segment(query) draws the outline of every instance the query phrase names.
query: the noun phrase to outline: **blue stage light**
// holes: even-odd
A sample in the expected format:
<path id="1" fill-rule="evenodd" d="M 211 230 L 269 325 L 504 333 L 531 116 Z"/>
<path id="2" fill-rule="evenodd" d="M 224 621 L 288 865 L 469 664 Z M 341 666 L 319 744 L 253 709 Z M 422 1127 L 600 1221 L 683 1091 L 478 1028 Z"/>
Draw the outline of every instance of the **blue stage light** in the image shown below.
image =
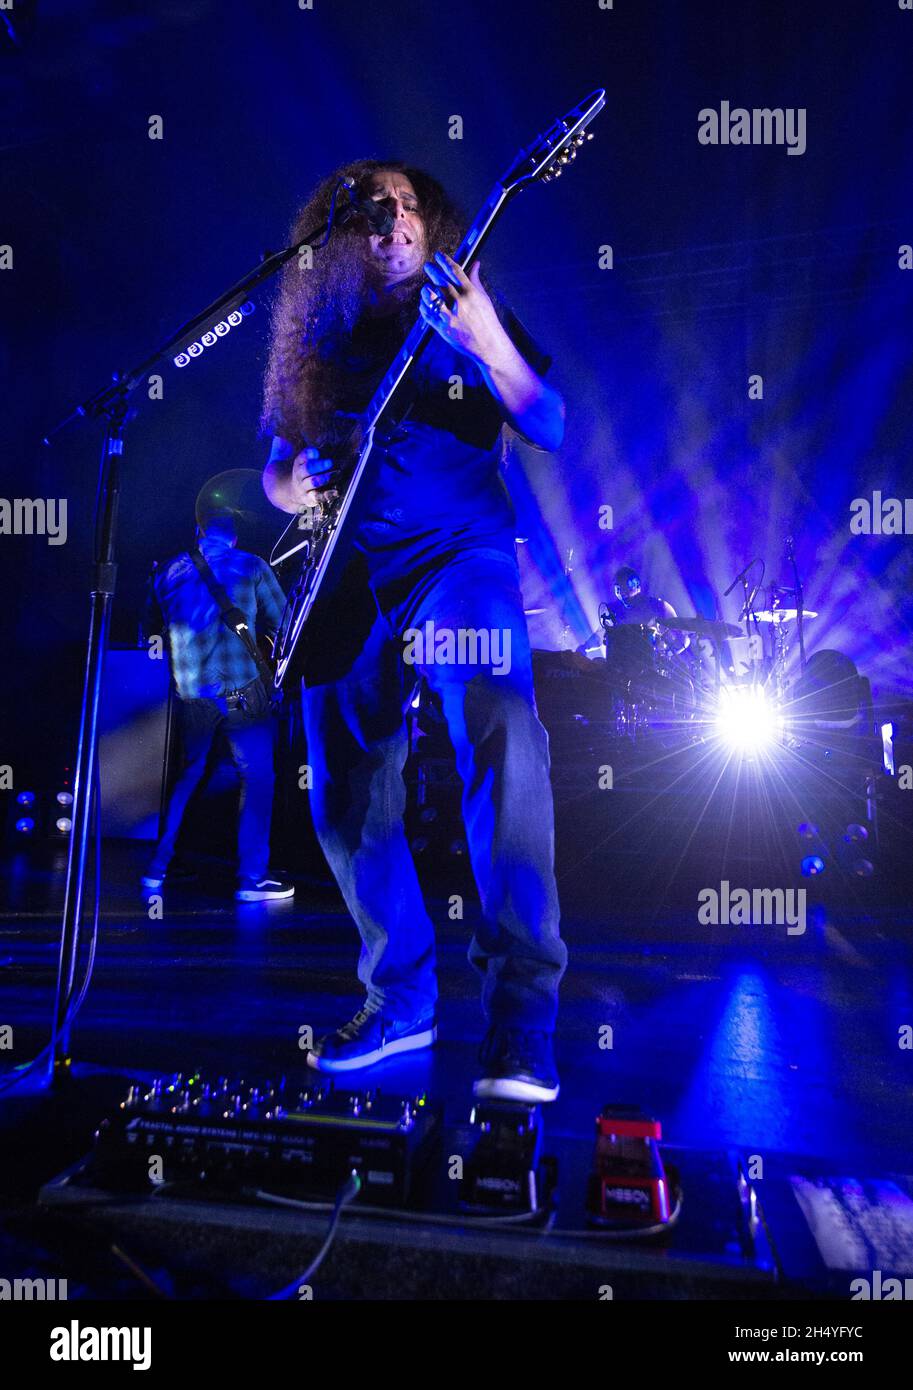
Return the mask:
<path id="1" fill-rule="evenodd" d="M 804 876 L 817 876 L 823 873 L 825 869 L 825 865 L 823 859 L 817 855 L 805 856 L 801 863 L 801 871 Z"/>
<path id="2" fill-rule="evenodd" d="M 16 831 L 21 834 L 26 835 L 33 833 L 35 829 L 35 822 L 33 818 L 29 817 L 22 817 L 16 823 Z"/>
<path id="3" fill-rule="evenodd" d="M 22 791 L 17 795 L 16 800 L 17 804 L 25 807 L 34 805 L 36 797 L 34 792 L 29 791 Z"/>

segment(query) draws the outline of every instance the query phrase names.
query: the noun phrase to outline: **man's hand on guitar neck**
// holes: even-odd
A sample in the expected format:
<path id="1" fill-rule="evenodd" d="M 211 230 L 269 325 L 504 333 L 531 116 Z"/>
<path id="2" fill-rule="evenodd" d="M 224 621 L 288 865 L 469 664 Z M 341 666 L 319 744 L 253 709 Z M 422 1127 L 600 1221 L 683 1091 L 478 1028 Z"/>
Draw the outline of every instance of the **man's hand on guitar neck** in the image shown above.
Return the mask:
<path id="1" fill-rule="evenodd" d="M 439 251 L 423 268 L 432 283 L 421 290 L 420 315 L 448 344 L 477 363 L 493 396 L 500 406 L 505 419 L 529 443 L 541 449 L 554 450 L 560 446 L 564 432 L 564 403 L 559 393 L 541 379 L 523 357 L 509 337 L 480 278 L 479 261 L 475 262 L 468 276 L 450 256 Z"/>
<path id="2" fill-rule="evenodd" d="M 423 268 L 431 283 L 422 288 L 420 306 L 422 317 L 449 345 L 483 366 L 512 346 L 498 316 L 493 303 L 480 278 L 480 264 L 476 261 L 468 276 L 451 257 L 439 251 Z"/>

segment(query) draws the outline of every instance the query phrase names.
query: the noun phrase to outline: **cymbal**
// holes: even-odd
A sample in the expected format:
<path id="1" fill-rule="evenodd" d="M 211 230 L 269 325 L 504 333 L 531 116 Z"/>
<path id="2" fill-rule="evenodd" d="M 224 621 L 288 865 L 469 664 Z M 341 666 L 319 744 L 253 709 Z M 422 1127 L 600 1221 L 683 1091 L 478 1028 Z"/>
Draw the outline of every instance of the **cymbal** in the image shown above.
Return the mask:
<path id="1" fill-rule="evenodd" d="M 737 625 L 717 620 L 711 620 L 696 616 L 690 617 L 678 617 L 672 618 L 659 617 L 660 626 L 677 631 L 692 633 L 719 640 L 725 637 L 736 637 L 741 635 L 741 628 Z"/>
<path id="2" fill-rule="evenodd" d="M 214 515 L 231 513 L 237 526 L 239 548 L 264 556 L 268 556 L 285 518 L 269 503 L 263 488 L 261 470 L 248 468 L 239 468 L 221 472 L 208 480 L 199 491 L 195 506 L 196 521 L 203 530 Z"/>
<path id="3" fill-rule="evenodd" d="M 779 624 L 797 620 L 798 610 L 794 608 L 780 608 L 773 610 L 764 610 L 756 612 L 753 616 L 760 622 Z M 817 611 L 802 609 L 802 618 L 814 618 L 818 616 Z"/>

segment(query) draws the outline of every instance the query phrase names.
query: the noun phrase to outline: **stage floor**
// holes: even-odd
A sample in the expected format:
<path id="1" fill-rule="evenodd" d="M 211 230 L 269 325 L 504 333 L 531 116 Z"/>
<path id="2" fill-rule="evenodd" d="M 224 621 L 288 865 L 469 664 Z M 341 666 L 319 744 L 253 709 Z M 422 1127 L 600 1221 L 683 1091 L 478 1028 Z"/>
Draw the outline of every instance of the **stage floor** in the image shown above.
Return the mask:
<path id="1" fill-rule="evenodd" d="M 607 1102 L 634 1104 L 662 1121 L 665 1146 L 690 1157 L 691 1260 L 715 1253 L 711 1231 L 727 1195 L 725 1174 L 737 1158 L 762 1157 L 768 1176 L 780 1288 L 823 1294 L 843 1277 L 801 1217 L 797 1185 L 857 1182 L 909 1206 L 913 1112 L 910 1053 L 898 1046 L 898 1030 L 911 1019 L 911 926 L 905 909 L 881 909 L 865 916 L 822 915 L 799 937 L 777 927 L 697 927 L 694 914 L 569 916 L 563 928 L 571 952 L 557 1036 L 562 1095 L 543 1117 L 553 1150 L 584 1154 L 592 1141 L 594 1116 Z M 86 1152 L 94 1127 L 125 1088 L 124 1076 L 192 1070 L 254 1079 L 303 1073 L 298 1031 L 307 1024 L 319 1034 L 350 1017 L 358 1003 L 355 931 L 329 883 L 301 883 L 294 902 L 238 906 L 213 874 L 166 896 L 163 920 L 150 920 L 137 884 L 142 847 L 115 843 L 105 850 L 103 915 L 93 982 L 72 1037 L 78 1076 L 70 1096 L 39 1095 L 27 1084 L 3 1095 L 1 1110 L 6 1258 L 54 1260 L 55 1217 L 32 1208 L 37 1189 Z M 0 918 L 3 1019 L 15 1031 L 11 1065 L 24 1063 L 47 1043 L 56 967 L 61 862 L 20 859 L 7 865 L 7 908 Z M 445 901 L 435 901 L 431 913 L 439 925 L 440 1039 L 433 1052 L 391 1061 L 363 1074 L 363 1082 L 403 1096 L 423 1091 L 443 1102 L 448 1124 L 466 1123 L 482 1023 L 477 980 L 466 958 L 473 908 L 462 922 L 449 921 Z M 585 1163 L 566 1164 L 561 1202 L 583 1210 Z M 913 1274 L 913 1224 L 907 1238 L 902 1223 L 892 1253 Z M 82 1281 L 87 1295 L 116 1287 L 117 1277 L 94 1268 Z M 752 1275 L 742 1296 L 771 1296 L 768 1280 Z M 362 1077 L 351 1076 L 344 1089 L 357 1089 Z M 263 1235 L 248 1232 L 252 1250 Z M 372 1296 L 364 1281 L 355 1296 Z"/>

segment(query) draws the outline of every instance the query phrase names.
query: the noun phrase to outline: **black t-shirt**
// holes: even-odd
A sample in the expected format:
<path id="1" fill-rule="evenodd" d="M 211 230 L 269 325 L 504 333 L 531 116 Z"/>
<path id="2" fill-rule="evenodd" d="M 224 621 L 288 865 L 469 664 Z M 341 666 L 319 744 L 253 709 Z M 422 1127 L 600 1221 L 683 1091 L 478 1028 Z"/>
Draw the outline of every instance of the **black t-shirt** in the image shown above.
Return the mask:
<path id="1" fill-rule="evenodd" d="M 472 544 L 514 553 L 514 514 L 502 473 L 502 414 L 477 365 L 434 334 L 414 367 L 405 390 L 412 407 L 400 424 L 383 424 L 375 434 L 375 477 L 355 543 L 367 558 L 372 583 L 376 588 L 395 580 L 437 555 Z M 345 355 L 347 385 L 340 407 L 349 413 L 363 410 L 402 343 L 402 331 L 394 320 L 365 318 L 355 329 Z M 519 352 L 537 374 L 544 375 L 551 361 L 538 347 L 512 312 L 501 304 L 498 314 Z"/>
<path id="2" fill-rule="evenodd" d="M 662 599 L 651 596 L 641 591 L 626 604 L 620 601 L 614 605 L 610 605 L 611 625 L 647 625 L 672 615 L 672 611 Z"/>

